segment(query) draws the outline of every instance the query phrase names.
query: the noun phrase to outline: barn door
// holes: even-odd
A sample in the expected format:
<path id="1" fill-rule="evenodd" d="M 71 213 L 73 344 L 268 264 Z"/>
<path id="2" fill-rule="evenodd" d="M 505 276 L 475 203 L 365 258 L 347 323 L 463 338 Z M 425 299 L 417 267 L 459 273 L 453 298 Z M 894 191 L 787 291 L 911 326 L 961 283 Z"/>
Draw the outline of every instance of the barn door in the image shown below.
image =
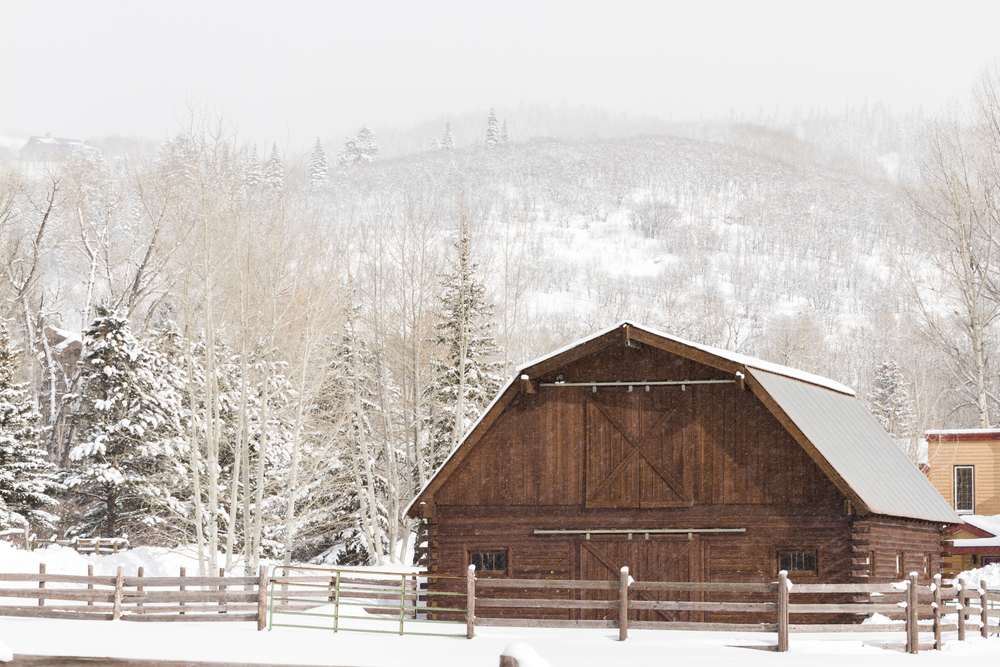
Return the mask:
<path id="1" fill-rule="evenodd" d="M 633 540 L 617 536 L 600 539 L 594 535 L 591 540 L 580 539 L 580 579 L 619 581 L 621 566 L 628 566 L 630 574 L 635 581 L 661 581 L 680 582 L 703 581 L 704 545 L 699 537 L 663 537 L 646 540 L 637 535 Z M 699 622 L 704 621 L 702 612 L 637 610 L 633 608 L 630 619 L 634 620 Z M 699 593 L 638 591 L 630 596 L 633 601 L 682 601 L 701 600 L 703 595 Z M 591 619 L 617 619 L 617 610 L 585 610 L 580 617 Z M 585 599 L 606 600 L 618 600 L 618 591 L 586 591 Z"/>
<path id="2" fill-rule="evenodd" d="M 588 393 L 586 443 L 586 503 L 587 507 L 652 508 L 688 506 L 693 504 L 694 467 L 697 459 L 698 435 L 693 418 L 694 386 L 682 391 L 679 387 L 645 387 L 637 384 L 632 392 L 624 388 Z"/>

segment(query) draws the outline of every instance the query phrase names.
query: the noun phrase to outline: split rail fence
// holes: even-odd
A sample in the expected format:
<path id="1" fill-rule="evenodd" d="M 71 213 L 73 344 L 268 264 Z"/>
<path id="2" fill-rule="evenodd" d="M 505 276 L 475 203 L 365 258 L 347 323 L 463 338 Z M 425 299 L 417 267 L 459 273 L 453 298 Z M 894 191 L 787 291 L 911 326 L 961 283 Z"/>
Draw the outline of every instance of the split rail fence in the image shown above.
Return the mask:
<path id="1" fill-rule="evenodd" d="M 0 540 L 10 542 L 15 546 L 30 551 L 52 545 L 58 545 L 72 548 L 81 553 L 116 554 L 121 550 L 128 550 L 130 545 L 126 538 L 95 538 L 49 539 L 39 538 L 25 528 L 0 531 Z"/>
<path id="2" fill-rule="evenodd" d="M 262 566 L 257 577 L 227 577 L 221 568 L 218 577 L 188 577 L 183 567 L 178 577 L 145 577 L 141 566 L 134 577 L 125 576 L 124 566 L 119 566 L 116 576 L 94 576 L 93 565 L 88 566 L 88 575 L 46 574 L 46 566 L 41 564 L 38 573 L 0 573 L 0 616 L 12 616 L 96 620 L 119 620 L 135 622 L 162 622 L 207 621 L 229 622 L 256 621 L 259 631 L 266 627 L 266 597 L 268 570 Z"/>

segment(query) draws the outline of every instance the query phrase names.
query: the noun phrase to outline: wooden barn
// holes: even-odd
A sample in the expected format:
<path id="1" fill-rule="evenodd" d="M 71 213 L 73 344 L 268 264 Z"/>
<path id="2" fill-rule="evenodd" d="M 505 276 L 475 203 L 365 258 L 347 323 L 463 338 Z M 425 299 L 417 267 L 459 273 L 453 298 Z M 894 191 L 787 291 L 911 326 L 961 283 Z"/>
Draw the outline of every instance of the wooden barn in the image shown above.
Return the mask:
<path id="1" fill-rule="evenodd" d="M 847 387 L 826 379 L 722 350 L 687 342 L 627 321 L 521 367 L 447 461 L 406 510 L 423 521 L 421 561 L 432 574 L 461 576 L 472 563 L 480 577 L 616 580 L 625 565 L 637 581 L 761 582 L 774 580 L 782 568 L 794 582 L 892 582 L 915 570 L 923 581 L 941 571 L 942 527 L 960 522 L 956 514 Z M 431 587 L 443 590 L 449 582 L 431 579 Z"/>

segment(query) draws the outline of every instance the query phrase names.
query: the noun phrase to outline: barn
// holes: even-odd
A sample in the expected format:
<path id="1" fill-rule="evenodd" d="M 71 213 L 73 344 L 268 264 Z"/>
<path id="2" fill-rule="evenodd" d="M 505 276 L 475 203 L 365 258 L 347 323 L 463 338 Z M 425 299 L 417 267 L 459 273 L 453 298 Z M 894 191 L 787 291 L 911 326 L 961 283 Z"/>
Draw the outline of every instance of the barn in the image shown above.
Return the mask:
<path id="1" fill-rule="evenodd" d="M 420 561 L 432 574 L 460 576 L 473 563 L 480 577 L 615 580 L 624 565 L 638 581 L 772 582 L 783 568 L 793 580 L 831 583 L 892 582 L 915 570 L 923 582 L 941 571 L 942 527 L 960 522 L 957 515 L 848 388 L 831 380 L 722 350 L 688 342 L 632 322 L 623 322 L 519 368 L 476 424 L 406 511 L 422 523 Z M 431 590 L 449 588 L 448 579 L 430 579 Z"/>

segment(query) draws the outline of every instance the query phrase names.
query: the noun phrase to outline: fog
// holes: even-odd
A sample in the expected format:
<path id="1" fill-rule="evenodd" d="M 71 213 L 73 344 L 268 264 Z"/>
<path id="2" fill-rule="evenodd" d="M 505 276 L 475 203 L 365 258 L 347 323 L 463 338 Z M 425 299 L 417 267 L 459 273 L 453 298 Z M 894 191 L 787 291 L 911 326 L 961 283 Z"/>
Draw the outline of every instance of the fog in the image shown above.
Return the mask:
<path id="1" fill-rule="evenodd" d="M 434 2 L 246 2 L 92 3 L 0 0 L 0 132 L 17 136 L 42 133 L 81 138 L 116 134 L 144 136 L 158 141 L 177 132 L 192 105 L 229 114 L 244 131 L 298 152 L 318 137 L 334 141 L 366 122 L 378 129 L 401 128 L 454 114 L 522 104 L 580 105 L 676 120 L 743 114 L 842 109 L 880 100 L 898 113 L 918 109 L 931 112 L 964 95 L 981 66 L 1000 55 L 993 29 L 1000 24 L 1000 4 L 988 2 L 834 2 L 564 2 L 512 1 L 500 3 Z"/>

